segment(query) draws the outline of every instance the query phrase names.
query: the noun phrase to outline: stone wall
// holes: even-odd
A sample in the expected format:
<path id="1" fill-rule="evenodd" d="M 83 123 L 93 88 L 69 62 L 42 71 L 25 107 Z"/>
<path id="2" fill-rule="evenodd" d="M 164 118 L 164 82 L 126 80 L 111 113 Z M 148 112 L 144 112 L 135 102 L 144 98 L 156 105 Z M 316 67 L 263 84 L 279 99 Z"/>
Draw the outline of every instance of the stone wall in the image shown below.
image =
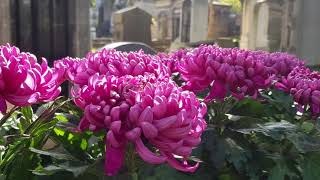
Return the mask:
<path id="1" fill-rule="evenodd" d="M 0 20 L 1 24 L 0 33 L 0 43 L 10 43 L 19 47 L 23 51 L 29 51 L 35 54 L 39 57 L 46 57 L 51 65 L 53 59 L 54 60 L 67 56 L 84 56 L 90 49 L 89 18 L 89 1 L 85 0 L 21 0 L 17 1 L 11 0 L 1 0 L 0 7 Z"/>
<path id="2" fill-rule="evenodd" d="M 206 35 L 208 31 L 208 10 L 209 12 L 208 0 L 194 0 L 192 1 L 191 10 L 191 15 L 190 34 L 190 43 L 197 42 L 206 40 Z"/>
<path id="3" fill-rule="evenodd" d="M 220 37 L 227 37 L 229 34 L 230 14 L 231 6 L 229 5 L 213 3 L 209 5 L 209 15 L 208 19 L 209 23 L 208 26 L 207 39 L 210 40 L 215 40 L 219 38 Z"/>
<path id="4" fill-rule="evenodd" d="M 11 29 L 10 12 L 10 0 L 1 0 L 0 7 L 0 44 L 4 44 L 10 42 L 11 42 Z"/>
<path id="5" fill-rule="evenodd" d="M 149 14 L 145 11 L 137 7 L 130 7 L 115 12 L 113 15 L 113 21 L 114 27 L 113 32 L 113 37 L 115 41 L 123 41 L 138 42 L 142 42 L 150 45 L 151 43 L 151 15 Z"/>
<path id="6" fill-rule="evenodd" d="M 320 29 L 320 25 L 319 21 L 320 13 L 318 9 L 320 6 L 320 0 L 309 0 L 305 1 L 297 0 L 264 0 L 260 1 L 250 0 L 244 0 L 243 2 L 242 25 L 240 47 L 248 49 L 261 49 L 269 51 L 284 51 L 295 54 L 306 60 L 308 64 L 320 64 L 320 53 L 319 49 L 320 35 L 319 36 Z"/>

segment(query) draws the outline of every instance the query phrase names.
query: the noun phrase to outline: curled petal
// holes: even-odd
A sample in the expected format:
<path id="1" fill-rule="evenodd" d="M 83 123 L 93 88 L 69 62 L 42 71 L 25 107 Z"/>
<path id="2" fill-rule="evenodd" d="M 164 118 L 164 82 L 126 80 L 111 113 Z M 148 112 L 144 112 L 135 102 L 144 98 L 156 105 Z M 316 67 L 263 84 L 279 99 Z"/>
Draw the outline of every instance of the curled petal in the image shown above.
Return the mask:
<path id="1" fill-rule="evenodd" d="M 78 130 L 81 131 L 85 131 L 83 130 L 88 129 L 90 124 L 88 120 L 84 117 L 83 117 L 80 122 L 78 126 Z"/>
<path id="2" fill-rule="evenodd" d="M 120 143 L 116 138 L 113 132 L 112 131 L 108 131 L 106 139 L 109 144 L 113 147 L 118 148 L 120 147 Z"/>
<path id="3" fill-rule="evenodd" d="M 192 151 L 192 148 L 190 147 L 184 146 L 180 146 L 182 147 L 178 147 L 174 152 L 176 154 L 183 157 L 187 157 L 191 155 Z"/>
<path id="4" fill-rule="evenodd" d="M 220 99 L 220 100 L 224 98 L 226 95 L 227 91 L 226 84 L 225 86 L 222 82 L 218 81 L 215 81 L 212 86 L 211 89 L 210 94 L 205 98 L 205 102 L 208 102 L 214 99 Z"/>
<path id="5" fill-rule="evenodd" d="M 177 118 L 177 116 L 175 115 L 171 116 L 168 117 L 164 118 L 163 118 L 159 120 L 154 120 L 154 123 L 156 127 L 157 127 L 159 131 L 161 131 L 168 128 L 173 124 L 176 122 Z"/>
<path id="6" fill-rule="evenodd" d="M 157 128 L 154 127 L 151 123 L 144 121 L 139 123 L 141 128 L 142 128 L 143 133 L 146 138 L 153 138 L 157 136 L 158 135 L 158 131 Z"/>
<path id="7" fill-rule="evenodd" d="M 142 110 L 141 109 L 139 106 L 140 105 L 136 105 L 130 108 L 129 116 L 129 120 L 133 123 L 137 122 L 140 114 Z"/>
<path id="8" fill-rule="evenodd" d="M 113 122 L 114 121 L 115 121 L 119 120 L 120 116 L 120 107 L 118 106 L 113 108 L 112 107 L 110 114 Z"/>
<path id="9" fill-rule="evenodd" d="M 128 140 L 134 141 L 138 138 L 140 138 L 141 133 L 141 129 L 139 128 L 134 128 L 133 130 L 126 132 L 126 133 L 125 135 Z"/>
<path id="10" fill-rule="evenodd" d="M 176 160 L 173 155 L 168 153 L 164 153 L 167 158 L 167 163 L 172 167 L 180 171 L 194 173 L 197 169 L 199 167 L 199 163 L 197 163 L 193 166 L 190 166 L 185 162 L 182 163 Z"/>
<path id="11" fill-rule="evenodd" d="M 110 126 L 110 129 L 114 132 L 119 134 L 120 132 L 121 125 L 121 121 L 113 121 Z"/>
<path id="12" fill-rule="evenodd" d="M 152 110 L 150 106 L 148 106 L 148 107 L 144 109 L 144 110 L 139 117 L 139 122 L 152 122 L 153 120 L 153 114 Z"/>
<path id="13" fill-rule="evenodd" d="M 143 143 L 141 139 L 140 138 L 135 141 L 135 146 L 136 150 L 141 158 L 145 161 L 151 164 L 160 164 L 165 162 L 167 158 L 163 156 L 159 156 L 150 151 Z"/>
<path id="14" fill-rule="evenodd" d="M 111 176 L 113 176 L 117 174 L 118 172 L 122 167 L 124 162 L 125 152 L 125 146 L 118 148 L 112 147 L 107 141 L 106 146 L 106 152 L 105 165 L 104 167 L 106 175 Z"/>

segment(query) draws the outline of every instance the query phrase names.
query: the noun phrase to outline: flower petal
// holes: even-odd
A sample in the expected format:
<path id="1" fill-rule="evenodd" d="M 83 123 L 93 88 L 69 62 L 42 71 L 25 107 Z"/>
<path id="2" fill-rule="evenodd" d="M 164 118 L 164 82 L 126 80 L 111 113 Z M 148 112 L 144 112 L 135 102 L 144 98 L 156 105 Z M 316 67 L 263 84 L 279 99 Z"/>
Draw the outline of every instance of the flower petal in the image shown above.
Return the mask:
<path id="1" fill-rule="evenodd" d="M 159 156 L 150 151 L 143 143 L 141 139 L 140 138 L 135 141 L 135 146 L 136 150 L 141 158 L 148 163 L 153 164 L 160 164 L 165 162 L 167 158 L 163 156 Z"/>

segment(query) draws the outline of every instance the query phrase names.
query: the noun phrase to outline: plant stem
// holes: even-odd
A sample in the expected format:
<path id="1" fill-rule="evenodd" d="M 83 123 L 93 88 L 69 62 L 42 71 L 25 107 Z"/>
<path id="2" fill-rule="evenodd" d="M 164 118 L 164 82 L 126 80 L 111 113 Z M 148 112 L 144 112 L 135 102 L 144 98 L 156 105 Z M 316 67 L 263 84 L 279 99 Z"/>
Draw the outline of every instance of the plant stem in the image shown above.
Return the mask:
<path id="1" fill-rule="evenodd" d="M 131 144 L 129 144 L 129 148 L 127 149 L 129 149 L 127 155 L 127 162 L 128 170 L 130 174 L 132 180 L 138 180 L 138 167 L 136 161 L 137 163 L 136 154 L 134 148 L 135 147 Z"/>
<path id="2" fill-rule="evenodd" d="M 0 128 L 7 120 L 8 119 L 9 119 L 12 114 L 20 107 L 16 106 L 14 107 L 7 113 L 1 118 L 0 123 Z"/>

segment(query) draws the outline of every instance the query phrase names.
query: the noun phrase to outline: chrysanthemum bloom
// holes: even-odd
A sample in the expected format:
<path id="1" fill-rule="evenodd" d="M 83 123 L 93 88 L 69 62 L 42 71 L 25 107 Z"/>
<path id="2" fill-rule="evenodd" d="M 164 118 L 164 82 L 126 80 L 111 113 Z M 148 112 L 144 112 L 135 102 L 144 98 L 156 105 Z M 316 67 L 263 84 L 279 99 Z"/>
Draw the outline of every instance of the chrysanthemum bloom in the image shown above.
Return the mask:
<path id="1" fill-rule="evenodd" d="M 193 148 L 197 146 L 200 142 L 202 133 L 206 127 L 204 116 L 206 112 L 206 108 L 205 104 L 200 103 L 195 94 L 189 91 L 183 91 L 173 82 L 160 81 L 155 83 L 148 83 L 141 92 L 136 95 L 136 104 L 130 108 L 129 117 L 130 124 L 134 128 L 126 133 L 126 138 L 135 143 L 136 150 L 142 159 L 148 163 L 155 164 L 166 162 L 175 169 L 186 172 L 194 172 L 198 166 L 198 164 L 191 166 L 188 165 L 187 160 L 191 153 Z M 158 155 L 150 151 L 144 144 L 143 140 L 159 151 L 160 155 Z M 182 162 L 175 159 L 176 155 L 182 157 Z"/>
<path id="2" fill-rule="evenodd" d="M 188 51 L 184 49 L 180 49 L 180 50 L 167 54 L 165 53 L 161 53 L 157 54 L 157 58 L 158 56 L 163 64 L 164 63 L 166 67 L 170 70 L 170 74 L 178 72 L 178 63 L 187 52 Z"/>
<path id="3" fill-rule="evenodd" d="M 204 99 L 208 102 L 214 99 L 223 99 L 227 94 L 228 89 L 234 97 L 242 98 L 246 95 L 257 97 L 259 89 L 264 89 L 270 86 L 273 76 L 268 73 L 268 69 L 263 62 L 258 59 L 249 51 L 242 50 L 238 49 L 222 48 L 215 46 L 201 46 L 183 54 L 179 64 L 179 71 L 183 80 L 186 81 L 185 88 L 193 91 L 201 91 L 207 88 L 211 85 L 211 89 L 210 94 Z"/>
<path id="4" fill-rule="evenodd" d="M 84 115 L 78 127 L 80 131 L 88 129 L 92 131 L 103 130 L 107 130 L 106 141 L 106 153 L 105 170 L 107 175 L 113 175 L 117 173 L 122 166 L 124 159 L 126 147 L 128 141 L 125 136 L 125 133 L 131 129 L 128 119 L 129 109 L 135 102 L 136 90 L 141 88 L 143 82 L 149 81 L 153 82 L 152 77 L 146 79 L 142 76 L 136 77 L 128 76 L 118 77 L 111 75 L 109 76 L 96 74 L 90 77 L 88 81 L 88 85 L 83 86 L 72 94 L 76 97 L 75 104 L 84 110 Z"/>
<path id="5" fill-rule="evenodd" d="M 266 67 L 268 67 L 268 73 L 273 74 L 277 77 L 287 76 L 295 67 L 303 67 L 304 65 L 304 61 L 296 57 L 296 56 L 281 52 L 270 53 L 261 51 L 256 51 L 256 58 L 263 62 Z"/>
<path id="6" fill-rule="evenodd" d="M 283 78 L 281 82 L 277 82 L 275 85 L 278 89 L 291 94 L 292 96 L 293 94 L 294 99 L 301 107 L 309 105 L 311 109 L 311 112 L 314 117 L 318 117 L 320 113 L 320 73 L 316 71 L 311 71 L 310 69 L 303 67 L 297 67 L 285 78 Z M 304 108 L 300 108 L 298 109 L 302 109 Z"/>
<path id="7" fill-rule="evenodd" d="M 58 79 L 60 83 L 65 82 L 63 81 L 68 80 L 73 81 L 76 74 L 76 71 L 80 63 L 84 63 L 82 62 L 86 60 L 84 59 L 67 57 L 62 59 L 54 61 L 54 71 L 59 75 Z"/>
<path id="8" fill-rule="evenodd" d="M 137 76 L 146 74 L 150 73 L 156 75 L 157 77 L 164 76 L 170 76 L 167 68 L 160 60 L 157 56 L 153 56 L 145 54 L 141 51 L 137 52 L 131 52 L 129 53 L 111 50 L 104 49 L 95 53 L 89 53 L 86 58 L 87 60 L 83 63 L 80 64 L 77 68 L 74 80 L 74 83 L 80 86 L 80 87 L 86 84 L 89 77 L 97 73 L 101 75 L 113 75 L 119 77 L 127 75 Z"/>
<path id="9" fill-rule="evenodd" d="M 58 96 L 60 92 L 60 88 L 57 82 L 57 74 L 53 73 L 52 69 L 48 68 L 47 61 L 43 58 L 41 64 L 38 64 L 35 56 L 29 53 L 20 53 L 20 49 L 9 45 L 4 46 L 0 46 L 0 111 L 4 113 L 6 112 L 6 101 L 14 105 L 19 106 L 25 106 L 44 101 L 48 101 L 52 100 Z"/>
<path id="10" fill-rule="evenodd" d="M 189 167 L 185 160 L 190 155 L 192 148 L 200 143 L 200 136 L 206 125 L 203 117 L 206 111 L 206 107 L 198 101 L 193 93 L 187 91 L 183 91 L 176 86 L 174 82 L 167 80 L 160 81 L 153 77 L 135 76 L 127 76 L 117 77 L 112 75 L 108 76 L 96 74 L 90 77 L 88 84 L 81 87 L 77 93 L 73 93 L 77 96 L 75 103 L 84 110 L 84 116 L 79 125 L 80 130 L 88 129 L 94 131 L 104 129 L 107 131 L 106 138 L 106 153 L 105 170 L 107 175 L 113 175 L 117 173 L 123 165 L 127 143 L 131 142 L 134 143 L 136 150 L 143 160 L 149 163 L 156 164 L 167 162 L 176 169 L 189 172 L 193 172 L 197 166 Z M 156 155 L 146 148 L 142 140 L 144 139 L 161 153 Z M 174 158 L 175 155 L 183 156 L 184 162 L 181 163 Z"/>

